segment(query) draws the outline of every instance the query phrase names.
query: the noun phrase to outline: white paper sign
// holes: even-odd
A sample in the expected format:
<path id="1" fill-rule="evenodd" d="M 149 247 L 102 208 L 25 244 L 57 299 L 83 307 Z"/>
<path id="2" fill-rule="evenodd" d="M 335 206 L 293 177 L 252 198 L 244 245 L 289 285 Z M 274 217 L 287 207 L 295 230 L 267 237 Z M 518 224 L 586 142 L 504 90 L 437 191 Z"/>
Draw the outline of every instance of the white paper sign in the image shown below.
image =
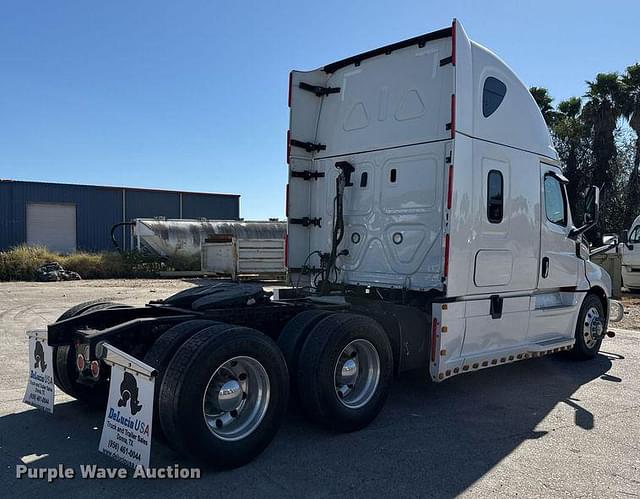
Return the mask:
<path id="1" fill-rule="evenodd" d="M 23 402 L 27 404 L 53 414 L 54 400 L 54 390 L 52 349 L 47 343 L 46 339 L 47 331 L 28 331 L 29 341 L 29 378 Z"/>
<path id="2" fill-rule="evenodd" d="M 114 364 L 111 371 L 109 398 L 99 447 L 100 451 L 126 465 L 134 468 L 139 465 L 149 467 L 152 429 L 153 403 L 154 393 L 154 379 L 142 375 Z"/>

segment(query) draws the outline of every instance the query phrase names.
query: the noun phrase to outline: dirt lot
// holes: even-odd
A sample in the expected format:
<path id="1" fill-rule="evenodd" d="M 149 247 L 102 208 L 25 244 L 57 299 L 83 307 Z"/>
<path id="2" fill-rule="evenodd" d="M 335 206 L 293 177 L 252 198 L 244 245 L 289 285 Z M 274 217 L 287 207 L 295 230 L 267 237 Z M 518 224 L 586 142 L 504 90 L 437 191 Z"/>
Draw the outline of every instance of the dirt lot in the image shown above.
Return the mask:
<path id="1" fill-rule="evenodd" d="M 78 469 L 81 464 L 116 465 L 97 451 L 103 416 L 62 394 L 57 394 L 55 415 L 49 416 L 21 403 L 28 370 L 26 328 L 43 327 L 74 303 L 102 297 L 131 304 L 141 304 L 191 286 L 192 282 L 161 280 L 113 280 L 42 284 L 30 283 L 0 283 L 0 465 L 3 471 L 0 484 L 5 497 L 40 495 L 66 497 L 134 496 L 139 497 L 200 496 L 252 497 L 349 496 L 494 496 L 583 496 L 596 497 L 637 496 L 640 492 L 640 335 L 628 329 L 640 327 L 640 295 L 624 297 L 630 311 L 615 339 L 606 339 L 601 353 L 594 361 L 575 363 L 559 356 L 533 360 L 456 377 L 442 384 L 426 383 L 423 375 L 407 375 L 397 381 L 385 409 L 373 424 L 361 432 L 339 435 L 328 433 L 305 422 L 293 407 L 281 431 L 263 455 L 249 465 L 231 472 L 205 472 L 199 481 L 119 480 L 61 480 L 49 485 L 43 480 L 15 479 L 15 464 L 32 461 L 31 466 L 53 467 L 60 464 Z M 189 464 L 160 442 L 153 442 L 152 465 Z"/>

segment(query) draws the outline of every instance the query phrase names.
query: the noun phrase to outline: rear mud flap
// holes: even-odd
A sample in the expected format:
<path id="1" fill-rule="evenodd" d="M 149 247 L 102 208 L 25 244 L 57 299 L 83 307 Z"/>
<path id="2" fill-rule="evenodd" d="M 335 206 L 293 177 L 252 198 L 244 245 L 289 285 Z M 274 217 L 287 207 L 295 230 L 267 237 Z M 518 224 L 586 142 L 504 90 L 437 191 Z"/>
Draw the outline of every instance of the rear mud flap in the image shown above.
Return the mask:
<path id="1" fill-rule="evenodd" d="M 153 417 L 154 387 L 157 371 L 152 367 L 103 341 L 96 346 L 96 353 L 99 358 L 111 367 L 109 395 L 99 447 L 99 451 L 132 468 L 138 466 L 149 467 Z"/>

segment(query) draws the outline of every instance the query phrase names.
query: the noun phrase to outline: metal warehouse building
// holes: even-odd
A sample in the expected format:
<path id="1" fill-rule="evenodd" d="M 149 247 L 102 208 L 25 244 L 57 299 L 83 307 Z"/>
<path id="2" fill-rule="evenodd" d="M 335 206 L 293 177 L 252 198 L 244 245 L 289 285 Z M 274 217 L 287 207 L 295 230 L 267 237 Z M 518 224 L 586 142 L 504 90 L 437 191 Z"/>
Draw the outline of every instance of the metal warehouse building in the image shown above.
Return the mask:
<path id="1" fill-rule="evenodd" d="M 229 194 L 184 192 L 124 187 L 111 187 L 5 180 L 0 180 L 0 249 L 6 249 L 24 243 L 31 245 L 43 245 L 54 251 L 67 253 L 76 250 L 96 251 L 113 249 L 110 232 L 114 224 L 138 218 L 164 217 L 169 218 L 233 220 L 239 219 L 239 195 Z M 124 230 L 116 230 L 116 236 L 121 247 L 131 248 L 131 243 Z"/>

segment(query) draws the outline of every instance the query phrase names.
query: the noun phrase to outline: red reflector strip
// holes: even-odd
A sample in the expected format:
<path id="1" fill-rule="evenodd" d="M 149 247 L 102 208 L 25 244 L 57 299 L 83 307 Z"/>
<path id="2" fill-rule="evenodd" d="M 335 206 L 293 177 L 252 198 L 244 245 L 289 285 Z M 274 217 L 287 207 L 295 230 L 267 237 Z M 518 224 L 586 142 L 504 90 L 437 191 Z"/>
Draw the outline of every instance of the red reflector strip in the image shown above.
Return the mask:
<path id="1" fill-rule="evenodd" d="M 456 107 L 455 94 L 452 94 L 451 99 L 451 139 L 455 138 L 455 125 L 456 125 L 455 121 Z"/>
<path id="2" fill-rule="evenodd" d="M 455 66 L 456 64 L 456 27 L 457 23 L 455 19 L 454 19 L 452 23 L 452 65 Z"/>
<path id="3" fill-rule="evenodd" d="M 286 156 L 286 161 L 288 165 L 290 162 L 291 142 L 291 138 L 290 140 L 291 134 L 290 130 L 288 130 L 287 133 L 287 137 Z"/>
<path id="4" fill-rule="evenodd" d="M 285 200 L 285 215 L 288 219 L 289 215 L 289 184 L 286 185 Z"/>
<path id="5" fill-rule="evenodd" d="M 436 341 L 437 337 L 438 321 L 435 317 L 432 321 L 431 342 L 431 358 L 432 362 L 435 361 L 436 357 Z"/>
<path id="6" fill-rule="evenodd" d="M 448 184 L 447 205 L 447 209 L 451 209 L 452 204 L 453 182 L 452 184 L 453 178 L 453 165 L 449 165 Z"/>
<path id="7" fill-rule="evenodd" d="M 448 277 L 449 261 L 449 256 L 450 238 L 449 234 L 445 234 L 445 242 L 444 263 L 444 269 L 443 273 L 444 277 Z"/>
<path id="8" fill-rule="evenodd" d="M 288 267 L 288 252 L 289 248 L 288 241 L 288 234 L 285 234 L 285 238 L 284 257 L 285 267 Z"/>
<path id="9" fill-rule="evenodd" d="M 289 109 L 291 107 L 292 89 L 292 72 L 290 72 L 289 75 L 288 94 L 288 105 Z"/>

